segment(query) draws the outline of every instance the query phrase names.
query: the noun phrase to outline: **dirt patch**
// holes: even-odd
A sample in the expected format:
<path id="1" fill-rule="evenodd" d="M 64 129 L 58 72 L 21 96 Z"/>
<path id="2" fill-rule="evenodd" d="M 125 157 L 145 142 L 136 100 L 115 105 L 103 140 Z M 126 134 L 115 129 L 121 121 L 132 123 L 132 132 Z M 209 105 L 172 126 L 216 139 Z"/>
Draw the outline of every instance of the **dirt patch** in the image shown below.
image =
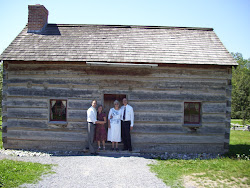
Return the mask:
<path id="1" fill-rule="evenodd" d="M 200 174 L 195 173 L 197 174 L 188 175 L 183 177 L 183 186 L 186 188 L 199 188 L 203 187 L 197 182 L 201 182 L 201 180 L 197 181 L 198 179 L 198 178 L 194 176 L 198 175 L 202 175 L 206 173 L 198 173 Z"/>
<path id="2" fill-rule="evenodd" d="M 215 181 L 210 179 L 206 177 L 197 177 L 197 175 L 202 175 L 205 173 L 201 173 L 197 174 L 193 174 L 189 175 L 183 177 L 183 186 L 186 188 L 202 188 L 206 187 L 213 188 L 221 188 L 225 187 L 236 188 L 240 187 L 243 188 L 249 188 L 249 185 L 245 184 L 245 183 L 247 180 L 247 178 L 237 178 L 231 177 L 231 179 L 226 179 L 220 180 L 222 179 L 218 179 Z"/>

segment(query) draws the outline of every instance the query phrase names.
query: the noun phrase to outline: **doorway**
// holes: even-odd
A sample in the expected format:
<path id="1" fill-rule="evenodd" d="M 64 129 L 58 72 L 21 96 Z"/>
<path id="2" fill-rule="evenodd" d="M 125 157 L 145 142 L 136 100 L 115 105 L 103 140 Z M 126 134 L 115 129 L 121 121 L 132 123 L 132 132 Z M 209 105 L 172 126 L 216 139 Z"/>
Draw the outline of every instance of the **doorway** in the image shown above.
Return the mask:
<path id="1" fill-rule="evenodd" d="M 120 102 L 120 108 L 123 104 L 122 102 L 123 98 L 126 98 L 126 95 L 124 94 L 104 94 L 104 113 L 105 111 L 108 116 L 108 114 L 110 109 L 114 107 L 114 101 L 117 100 Z"/>

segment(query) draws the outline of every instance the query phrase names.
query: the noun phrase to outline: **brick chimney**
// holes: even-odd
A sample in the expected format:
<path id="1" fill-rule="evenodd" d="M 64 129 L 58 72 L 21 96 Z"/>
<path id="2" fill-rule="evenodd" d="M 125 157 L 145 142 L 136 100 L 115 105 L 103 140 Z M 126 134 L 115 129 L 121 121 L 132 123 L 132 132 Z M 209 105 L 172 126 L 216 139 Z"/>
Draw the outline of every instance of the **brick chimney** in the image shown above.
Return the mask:
<path id="1" fill-rule="evenodd" d="M 48 11 L 43 5 L 37 4 L 35 5 L 28 5 L 29 14 L 28 17 L 28 33 L 41 33 L 44 28 L 46 27 L 48 19 Z"/>

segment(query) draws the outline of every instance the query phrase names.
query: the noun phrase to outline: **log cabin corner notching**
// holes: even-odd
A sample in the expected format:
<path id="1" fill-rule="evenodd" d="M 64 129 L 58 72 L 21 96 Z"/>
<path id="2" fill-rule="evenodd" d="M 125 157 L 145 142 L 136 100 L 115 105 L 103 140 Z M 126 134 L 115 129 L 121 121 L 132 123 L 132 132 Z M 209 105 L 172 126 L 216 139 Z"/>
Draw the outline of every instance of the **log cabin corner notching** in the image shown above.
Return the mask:
<path id="1" fill-rule="evenodd" d="M 83 150 L 87 144 L 86 111 L 93 98 L 104 105 L 106 112 L 115 98 L 119 99 L 126 96 L 133 107 L 135 112 L 135 125 L 132 135 L 133 148 L 145 152 L 202 152 L 223 153 L 228 151 L 230 130 L 231 94 L 231 83 L 232 67 L 237 64 L 211 28 L 195 28 L 152 26 L 95 25 L 47 24 L 48 12 L 43 5 L 30 5 L 29 10 L 29 17 L 27 25 L 1 55 L 4 66 L 3 95 L 3 148 L 51 150 Z"/>

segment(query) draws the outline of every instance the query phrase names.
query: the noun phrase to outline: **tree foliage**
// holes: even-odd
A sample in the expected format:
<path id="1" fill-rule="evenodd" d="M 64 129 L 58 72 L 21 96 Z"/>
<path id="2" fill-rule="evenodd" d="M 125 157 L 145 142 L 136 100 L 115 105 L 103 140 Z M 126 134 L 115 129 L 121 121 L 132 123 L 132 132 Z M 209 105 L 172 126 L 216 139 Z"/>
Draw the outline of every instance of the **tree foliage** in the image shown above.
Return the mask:
<path id="1" fill-rule="evenodd" d="M 233 67 L 232 74 L 232 110 L 231 117 L 234 119 L 243 119 L 243 121 L 248 120 L 250 120 L 250 59 L 246 60 L 247 59 L 243 59 L 242 54 L 238 53 L 232 53 L 233 56 L 239 65 L 237 67 Z"/>
<path id="2" fill-rule="evenodd" d="M 3 64 L 0 60 L 0 117 L 2 114 L 2 92 L 3 78 Z"/>

